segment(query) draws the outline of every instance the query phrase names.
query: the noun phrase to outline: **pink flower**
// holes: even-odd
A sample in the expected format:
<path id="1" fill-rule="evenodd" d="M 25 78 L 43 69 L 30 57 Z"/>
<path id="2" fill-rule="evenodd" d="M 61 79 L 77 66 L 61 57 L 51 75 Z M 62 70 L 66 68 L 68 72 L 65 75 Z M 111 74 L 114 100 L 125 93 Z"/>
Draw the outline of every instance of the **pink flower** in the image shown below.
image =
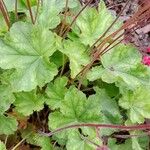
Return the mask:
<path id="1" fill-rule="evenodd" d="M 150 56 L 143 56 L 142 63 L 148 66 L 150 66 Z"/>
<path id="2" fill-rule="evenodd" d="M 150 53 L 150 48 L 149 46 L 146 50 L 147 53 Z"/>

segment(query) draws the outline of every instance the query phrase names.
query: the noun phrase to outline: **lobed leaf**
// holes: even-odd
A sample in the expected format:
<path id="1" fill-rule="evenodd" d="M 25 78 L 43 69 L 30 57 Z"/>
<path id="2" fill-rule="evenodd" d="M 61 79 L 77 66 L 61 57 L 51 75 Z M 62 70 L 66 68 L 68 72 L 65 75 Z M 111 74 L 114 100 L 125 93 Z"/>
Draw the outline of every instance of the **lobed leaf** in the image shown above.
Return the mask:
<path id="1" fill-rule="evenodd" d="M 33 26 L 27 23 L 19 22 L 13 25 L 8 36 L 6 36 L 6 40 L 4 41 L 0 40 L 0 66 L 4 69 L 8 69 L 15 68 L 16 70 L 15 74 L 12 76 L 11 83 L 15 91 L 30 91 L 36 87 L 37 85 L 42 86 L 46 83 L 52 80 L 57 73 L 57 68 L 54 64 L 49 62 L 48 57 L 52 55 L 55 51 L 54 42 L 55 41 L 54 36 L 52 32 L 42 28 L 38 26 Z M 47 39 L 49 39 L 49 42 L 47 42 Z"/>
<path id="2" fill-rule="evenodd" d="M 114 124 L 118 124 L 122 123 L 122 117 L 120 113 L 118 105 L 115 99 L 112 99 L 109 97 L 104 89 L 101 89 L 97 87 L 95 87 L 94 90 L 96 91 L 95 98 L 99 99 L 101 110 L 105 119 L 110 123 Z"/>
<path id="3" fill-rule="evenodd" d="M 93 81 L 101 78 L 104 82 L 111 83 L 117 83 L 117 86 L 121 87 L 122 86 L 126 87 L 129 89 L 133 89 L 133 90 L 137 87 L 141 85 L 150 85 L 150 78 L 149 71 L 150 71 L 148 68 L 141 64 L 141 56 L 137 50 L 137 49 L 129 45 L 127 45 L 121 44 L 117 46 L 112 50 L 107 53 L 101 58 L 102 66 L 99 66 L 93 67 L 91 71 L 87 74 L 87 78 L 91 81 Z"/>
<path id="4" fill-rule="evenodd" d="M 77 149 L 84 150 L 93 150 L 97 147 L 91 143 L 88 142 L 90 141 L 87 141 L 81 137 L 83 136 L 78 132 L 80 131 L 72 131 L 69 135 L 68 139 L 69 139 L 66 145 L 67 149 L 68 150 L 79 150 Z"/>
<path id="5" fill-rule="evenodd" d="M 44 107 L 45 98 L 44 96 L 40 94 L 36 94 L 36 92 L 34 91 L 30 91 L 32 92 L 20 92 L 15 94 L 15 98 L 16 98 L 14 103 L 16 111 L 20 113 L 25 116 L 29 116 L 30 115 L 35 111 L 39 111 L 43 109 Z"/>
<path id="6" fill-rule="evenodd" d="M 79 41 L 75 41 L 67 40 L 64 43 L 64 48 L 60 49 L 59 50 L 63 53 L 68 56 L 70 63 L 71 77 L 73 78 L 77 77 L 76 76 L 83 68 L 85 66 L 89 63 L 90 63 L 90 58 L 87 52 L 87 50 L 86 46 L 85 46 L 81 43 Z"/>
<path id="7" fill-rule="evenodd" d="M 37 20 L 37 24 L 45 28 L 53 29 L 59 25 L 61 21 L 61 19 L 59 13 L 64 10 L 62 9 L 65 8 L 66 2 L 66 0 L 43 0 L 42 6 L 41 8 L 41 12 Z M 71 8 L 74 7 L 76 7 L 77 3 L 77 1 L 75 0 L 69 0 L 68 6 Z"/>
<path id="8" fill-rule="evenodd" d="M 0 115 L 0 135 L 3 134 L 8 135 L 12 134 L 17 130 L 17 126 L 18 124 L 15 118 L 11 117 L 7 117 L 3 115 Z"/>
<path id="9" fill-rule="evenodd" d="M 62 100 L 63 100 L 65 95 L 67 91 L 67 88 L 65 87 L 67 84 L 68 79 L 65 77 L 60 77 L 62 78 L 58 78 L 53 82 L 55 83 L 49 83 L 47 87 L 46 92 L 49 98 L 46 100 L 46 104 L 48 104 L 51 109 L 56 109 L 61 107 Z"/>
<path id="10" fill-rule="evenodd" d="M 37 146 L 41 147 L 41 150 L 52 150 L 53 148 L 51 142 L 50 144 L 51 141 L 49 137 L 42 136 L 41 134 L 33 132 L 33 128 L 32 130 L 29 130 L 27 129 L 22 132 L 22 137 L 25 138 L 27 143 Z"/>
<path id="11" fill-rule="evenodd" d="M 12 89 L 9 87 L 5 85 L 0 85 L 0 115 L 3 115 L 5 112 L 6 111 L 8 110 L 11 104 L 15 101 L 14 96 L 12 93 Z"/>
<path id="12" fill-rule="evenodd" d="M 108 28 L 115 19 L 115 15 L 114 17 L 108 9 L 107 9 L 103 0 L 101 0 L 97 11 L 95 8 L 87 7 L 81 14 L 77 19 L 76 21 L 76 25 L 73 29 L 74 32 L 78 35 L 81 42 L 86 45 L 90 45 L 91 46 Z M 121 21 L 118 21 L 110 30 L 106 35 L 108 35 L 112 33 L 118 29 L 121 25 Z M 77 31 L 77 27 L 79 28 Z"/>
<path id="13" fill-rule="evenodd" d="M 78 123 L 101 122 L 100 109 L 100 104 L 98 100 L 99 99 L 93 99 L 95 98 L 91 96 L 87 99 L 85 95 L 80 91 L 78 91 L 75 87 L 71 87 L 65 95 L 64 99 L 60 107 L 60 113 L 59 111 L 55 111 L 55 112 L 50 114 L 49 117 L 49 128 L 55 129 L 56 128 L 66 125 Z"/>
<path id="14" fill-rule="evenodd" d="M 119 103 L 120 106 L 128 111 L 128 115 L 132 123 L 143 123 L 145 119 L 143 118 L 150 118 L 150 100 L 149 102 L 150 96 L 149 87 L 140 87 L 138 88 L 134 91 L 127 91 L 127 92 L 123 94 L 122 98 L 120 98 Z"/>

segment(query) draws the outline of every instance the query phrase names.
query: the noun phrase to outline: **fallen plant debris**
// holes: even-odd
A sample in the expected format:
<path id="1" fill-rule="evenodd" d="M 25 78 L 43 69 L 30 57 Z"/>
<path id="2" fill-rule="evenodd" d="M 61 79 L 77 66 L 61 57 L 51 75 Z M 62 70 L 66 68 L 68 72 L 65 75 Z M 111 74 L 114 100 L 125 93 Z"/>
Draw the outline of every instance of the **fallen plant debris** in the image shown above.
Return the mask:
<path id="1" fill-rule="evenodd" d="M 149 34 L 148 28 L 150 17 L 150 5 L 149 1 L 142 1 L 120 0 L 115 1 L 111 0 L 104 1 L 102 0 L 0 0 L 0 106 L 0 149 L 7 150 L 39 149 L 44 150 L 113 150 L 119 149 L 123 150 L 127 149 L 132 150 L 148 150 L 150 143 L 149 139 L 150 129 L 150 125 L 149 121 L 150 117 L 150 55 L 149 57 L 150 50 L 149 46 L 142 52 L 140 47 L 141 41 L 137 45 L 137 41 L 133 43 L 130 40 L 138 33 Z M 132 7 L 135 3 L 138 8 Z M 124 17 L 125 12 L 128 16 Z"/>

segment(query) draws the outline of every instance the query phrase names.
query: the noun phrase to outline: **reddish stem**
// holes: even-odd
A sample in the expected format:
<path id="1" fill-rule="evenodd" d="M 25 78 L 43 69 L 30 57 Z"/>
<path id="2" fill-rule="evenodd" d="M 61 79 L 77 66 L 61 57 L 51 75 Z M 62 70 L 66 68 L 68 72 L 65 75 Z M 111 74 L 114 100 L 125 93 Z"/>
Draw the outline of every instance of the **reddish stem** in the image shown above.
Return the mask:
<path id="1" fill-rule="evenodd" d="M 32 12 L 31 7 L 30 0 L 26 0 L 29 11 L 31 20 L 34 25 L 34 21 Z"/>
<path id="2" fill-rule="evenodd" d="M 2 1 L 4 0 L 0 0 L 0 9 L 2 13 L 5 20 L 6 24 L 8 26 L 8 30 L 10 27 L 10 20 L 8 12 L 4 2 Z"/>
<path id="3" fill-rule="evenodd" d="M 37 7 L 35 16 L 34 25 L 36 22 L 39 10 L 40 4 L 40 0 L 37 0 Z"/>
<path id="4" fill-rule="evenodd" d="M 65 26 L 67 16 L 68 6 L 69 0 L 66 0 L 65 10 L 64 14 L 64 18 L 62 22 L 62 25 L 60 29 L 59 35 L 62 36 L 63 32 L 63 30 L 65 31 L 66 30 Z M 64 30 L 64 29 L 65 29 L 65 30 Z"/>
<path id="5" fill-rule="evenodd" d="M 96 44 L 104 37 L 113 26 L 117 21 L 127 6 L 130 0 L 128 0 L 125 5 L 116 18 L 107 29 L 95 42 L 91 47 L 90 49 L 93 49 Z"/>
<path id="6" fill-rule="evenodd" d="M 96 132 L 96 137 L 101 141 L 102 140 L 99 132 L 100 130 L 101 129 L 97 127 L 95 128 Z"/>
<path id="7" fill-rule="evenodd" d="M 17 11 L 18 7 L 18 0 L 16 0 L 15 3 L 15 12 L 16 22 L 18 19 L 18 9 Z"/>
<path id="8" fill-rule="evenodd" d="M 135 137 L 142 137 L 149 136 L 150 134 L 150 132 L 146 132 L 143 134 L 137 134 L 123 135 L 113 135 L 110 137 L 115 138 L 120 138 L 125 139 Z"/>
<path id="9" fill-rule="evenodd" d="M 86 4 L 79 12 L 74 18 L 71 23 L 64 32 L 63 35 L 64 38 L 69 31 L 72 26 L 75 22 L 76 20 L 85 9 L 93 0 L 89 0 Z"/>
<path id="10" fill-rule="evenodd" d="M 143 130 L 150 129 L 150 124 L 133 125 L 129 126 L 121 125 L 105 124 L 88 123 L 87 123 L 80 123 L 82 124 L 77 124 L 65 126 L 66 127 L 59 128 L 49 133 L 41 133 L 44 134 L 46 136 L 51 136 L 58 133 L 63 131 L 67 129 L 78 128 L 83 127 L 87 127 L 102 128 L 108 128 L 113 129 L 128 130 Z"/>

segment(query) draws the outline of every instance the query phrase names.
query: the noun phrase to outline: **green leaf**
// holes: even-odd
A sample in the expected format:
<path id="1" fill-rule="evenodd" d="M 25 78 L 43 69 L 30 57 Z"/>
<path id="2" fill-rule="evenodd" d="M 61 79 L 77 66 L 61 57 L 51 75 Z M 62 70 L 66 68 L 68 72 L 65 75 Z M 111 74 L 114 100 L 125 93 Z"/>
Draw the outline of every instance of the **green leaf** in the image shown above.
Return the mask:
<path id="1" fill-rule="evenodd" d="M 97 80 L 95 83 L 95 85 L 99 87 L 100 88 L 105 89 L 105 90 L 110 97 L 113 98 L 117 98 L 117 95 L 118 97 L 120 93 L 119 89 L 114 83 L 110 84 L 107 83 L 102 81 L 103 80 Z"/>
<path id="2" fill-rule="evenodd" d="M 104 82 L 111 83 L 117 83 L 117 86 L 121 87 L 122 86 L 126 87 L 133 90 L 137 87 L 143 84 L 144 85 L 150 85 L 150 71 L 148 68 L 141 64 L 141 56 L 136 48 L 133 47 L 129 45 L 120 44 L 110 51 L 101 57 L 102 66 L 93 67 L 91 71 L 87 74 L 87 78 L 91 81 L 93 81 L 101 78 Z"/>
<path id="3" fill-rule="evenodd" d="M 66 62 L 67 58 L 68 57 L 64 56 L 63 55 L 60 51 L 56 51 L 50 58 L 50 61 L 57 65 L 57 68 L 61 67 L 64 62 Z"/>
<path id="4" fill-rule="evenodd" d="M 62 9 L 65 8 L 66 2 L 66 0 L 44 0 L 41 8 L 42 9 L 40 14 L 37 20 L 37 24 L 41 25 L 42 27 L 47 28 L 53 29 L 59 24 L 61 20 L 60 19 L 59 13 L 64 10 Z M 69 2 L 68 6 L 71 8 L 76 6 L 77 2 L 74 0 L 69 0 Z"/>
<path id="5" fill-rule="evenodd" d="M 37 4 L 37 1 L 35 0 L 30 0 L 30 5 L 32 6 Z M 27 6 L 25 7 L 29 7 L 27 5 L 27 1 L 25 0 L 20 0 L 21 3 L 25 5 Z"/>
<path id="6" fill-rule="evenodd" d="M 2 36 L 7 32 L 8 28 L 4 19 L 3 15 L 2 15 L 0 11 L 0 36 Z"/>
<path id="7" fill-rule="evenodd" d="M 76 24 L 80 31 L 77 33 L 80 39 L 80 41 L 86 45 L 90 45 L 91 46 L 100 36 L 101 35 L 105 32 L 114 20 L 115 18 L 108 9 L 107 9 L 103 0 L 101 0 L 99 5 L 98 12 L 95 8 L 87 7 L 76 20 Z M 108 35 L 117 29 L 121 26 L 121 23 L 118 21 L 110 30 L 107 34 Z M 76 33 L 75 29 L 74 30 Z M 76 29 L 76 26 L 75 27 Z"/>
<path id="8" fill-rule="evenodd" d="M 6 150 L 6 147 L 4 143 L 0 141 L 0 150 Z"/>
<path id="9" fill-rule="evenodd" d="M 81 134 L 77 131 L 73 131 L 71 132 L 70 133 L 68 139 L 70 140 L 67 141 L 66 148 L 67 146 L 67 150 L 95 150 L 96 146 L 90 143 L 84 139 L 83 139 Z"/>
<path id="10" fill-rule="evenodd" d="M 17 3 L 17 11 L 19 12 L 23 12 L 27 10 L 28 8 L 26 1 L 27 0 L 18 0 Z M 4 2 L 9 13 L 10 12 L 15 11 L 15 8 L 16 0 L 4 0 Z M 36 0 L 30 0 L 30 5 L 32 6 L 36 5 Z"/>
<path id="11" fill-rule="evenodd" d="M 56 49 L 53 45 L 55 40 L 54 37 L 53 33 L 50 31 L 45 30 L 38 26 L 33 26 L 29 24 L 21 22 L 19 22 L 14 24 L 10 30 L 9 35 L 10 36 L 7 36 L 5 41 L 0 41 L 0 65 L 3 69 L 7 69 L 16 68 L 16 72 L 11 78 L 11 83 L 15 91 L 29 91 L 35 88 L 37 85 L 42 86 L 46 83 L 51 81 L 57 73 L 57 68 L 54 64 L 49 62 L 49 56 L 50 56 L 54 53 Z M 47 42 L 47 39 L 49 39 L 49 42 Z"/>
<path id="12" fill-rule="evenodd" d="M 71 76 L 72 78 L 76 78 L 75 77 L 83 68 L 85 66 L 90 62 L 90 58 L 87 52 L 87 48 L 82 44 L 78 41 L 74 41 L 66 40 L 64 43 L 64 48 L 59 50 L 61 51 L 61 52 L 65 54 L 69 57 L 70 64 Z"/>
<path id="13" fill-rule="evenodd" d="M 91 96 L 87 99 L 85 95 L 85 94 L 80 91 L 78 91 L 75 87 L 71 87 L 65 95 L 64 100 L 63 99 L 60 109 L 60 113 L 59 111 L 55 111 L 55 112 L 50 114 L 49 117 L 49 128 L 51 129 L 55 129 L 62 126 L 71 124 L 80 123 L 88 123 L 97 122 L 101 122 L 100 104 L 98 99 L 97 98 L 96 100 L 94 96 Z"/>
<path id="14" fill-rule="evenodd" d="M 6 111 L 8 110 L 10 106 L 14 101 L 15 100 L 13 94 L 12 93 L 12 89 L 9 87 L 5 85 L 0 85 L 0 115 L 1 115 Z"/>
<path id="15" fill-rule="evenodd" d="M 116 143 L 118 142 L 114 139 L 109 139 L 108 144 L 109 148 L 112 150 L 133 150 L 132 147 L 132 141 L 129 139 L 126 140 L 125 143 L 119 144 Z"/>
<path id="16" fill-rule="evenodd" d="M 17 121 L 12 117 L 8 117 L 1 115 L 0 116 L 0 135 L 3 134 L 9 135 L 14 133 L 17 129 L 17 125 L 18 125 Z"/>
<path id="17" fill-rule="evenodd" d="M 0 75 L 0 80 L 2 85 L 4 86 L 4 85 L 8 87 L 9 88 L 11 88 L 10 78 L 13 74 L 15 71 L 15 69 L 3 70 L 2 68 L 2 73 Z M 9 90 L 12 91 L 13 91 L 13 89 Z"/>
<path id="18" fill-rule="evenodd" d="M 118 105 L 115 99 L 111 99 L 106 92 L 106 90 L 105 89 L 101 89 L 97 87 L 95 87 L 94 90 L 96 91 L 95 98 L 95 99 L 99 99 L 100 106 L 102 114 L 103 122 L 105 124 L 122 124 L 122 117 L 120 113 Z M 112 134 L 115 130 L 113 129 L 101 129 L 100 131 L 100 135 L 108 135 Z"/>
<path id="19" fill-rule="evenodd" d="M 135 131 L 131 131 L 130 134 L 133 135 L 140 135 L 138 136 L 143 135 L 145 136 L 141 137 L 137 138 L 139 137 L 137 136 L 131 138 L 132 142 L 132 149 L 135 150 L 144 150 L 148 148 L 149 146 L 149 140 L 148 136 L 146 136 L 144 132 Z"/>
<path id="20" fill-rule="evenodd" d="M 49 98 L 46 100 L 46 104 L 48 104 L 51 109 L 55 109 L 60 108 L 62 101 L 64 98 L 65 94 L 67 90 L 67 88 L 65 87 L 67 84 L 68 79 L 65 77 L 60 77 L 62 78 L 58 78 L 53 82 L 55 83 L 49 83 L 47 87 L 46 92 Z"/>
<path id="21" fill-rule="evenodd" d="M 16 0 L 4 0 L 6 7 L 9 12 L 12 11 L 16 10 L 15 9 L 15 6 Z M 17 7 L 17 11 L 23 11 L 27 9 L 27 7 L 25 6 L 26 5 L 21 2 L 24 0 L 19 0 L 18 3 Z"/>
<path id="22" fill-rule="evenodd" d="M 41 147 L 41 150 L 52 150 L 53 148 L 49 137 L 43 136 L 40 134 L 33 132 L 33 128 L 32 130 L 29 130 L 27 129 L 23 131 L 22 136 L 24 138 L 25 138 L 27 143 Z"/>
<path id="23" fill-rule="evenodd" d="M 132 138 L 132 144 L 133 150 L 143 150 L 145 149 L 142 149 L 139 143 L 138 142 L 137 138 Z"/>
<path id="24" fill-rule="evenodd" d="M 147 87 L 140 87 L 138 88 L 134 91 L 129 91 L 123 94 L 122 98 L 120 98 L 119 103 L 119 105 L 123 108 L 128 110 L 129 118 L 132 122 L 133 123 L 142 123 L 144 122 L 144 118 L 150 118 L 150 95 L 149 88 Z"/>
<path id="25" fill-rule="evenodd" d="M 101 105 L 101 110 L 103 114 L 106 118 L 105 119 L 107 118 L 108 122 L 114 124 L 120 124 L 122 121 L 122 117 L 120 113 L 118 105 L 115 99 L 112 99 L 109 97 L 104 89 L 101 89 L 97 87 L 95 87 L 94 90 L 96 91 L 95 98 L 99 99 L 100 105 L 101 103 L 100 107 Z"/>
<path id="26" fill-rule="evenodd" d="M 16 99 L 14 103 L 16 111 L 20 113 L 25 116 L 29 116 L 30 115 L 35 111 L 39 111 L 43 109 L 44 108 L 44 104 L 45 100 L 44 96 L 40 94 L 36 94 L 36 91 L 32 91 L 30 92 L 24 92 L 16 93 L 15 96 Z"/>

